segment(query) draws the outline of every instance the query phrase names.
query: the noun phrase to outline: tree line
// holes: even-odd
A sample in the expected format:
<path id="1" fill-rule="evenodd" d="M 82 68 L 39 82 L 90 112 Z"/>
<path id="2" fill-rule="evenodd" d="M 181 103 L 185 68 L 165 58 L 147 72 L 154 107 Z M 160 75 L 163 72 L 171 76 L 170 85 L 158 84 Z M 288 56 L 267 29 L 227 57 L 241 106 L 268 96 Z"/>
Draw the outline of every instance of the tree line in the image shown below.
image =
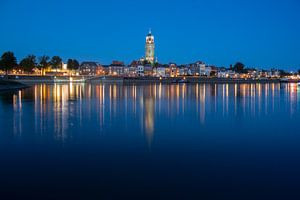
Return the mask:
<path id="1" fill-rule="evenodd" d="M 23 71 L 29 73 L 33 72 L 34 71 L 32 70 L 36 68 L 42 71 L 49 68 L 56 69 L 60 68 L 62 64 L 62 60 L 63 59 L 58 56 L 54 56 L 50 58 L 49 56 L 45 55 L 38 57 L 34 55 L 29 55 L 24 58 L 18 63 L 16 58 L 13 52 L 8 51 L 3 53 L 0 59 L 0 70 L 5 71 L 7 75 L 9 71 L 14 69 Z M 76 59 L 68 59 L 67 64 L 67 68 L 70 70 L 76 70 L 78 69 L 80 64 L 79 63 Z"/>

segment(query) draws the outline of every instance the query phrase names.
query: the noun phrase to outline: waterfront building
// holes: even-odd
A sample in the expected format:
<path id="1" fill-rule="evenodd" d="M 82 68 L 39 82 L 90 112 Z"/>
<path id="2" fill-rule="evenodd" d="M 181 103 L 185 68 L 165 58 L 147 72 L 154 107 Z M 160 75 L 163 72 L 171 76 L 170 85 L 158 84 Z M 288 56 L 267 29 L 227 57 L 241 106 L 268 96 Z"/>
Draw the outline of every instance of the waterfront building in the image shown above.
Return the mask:
<path id="1" fill-rule="evenodd" d="M 136 77 L 137 75 L 137 66 L 139 65 L 139 61 L 135 61 L 135 60 L 131 62 L 132 63 L 128 65 L 128 71 L 126 75 L 126 76 L 131 77 Z"/>
<path id="2" fill-rule="evenodd" d="M 205 76 L 206 74 L 206 66 L 204 62 L 200 61 L 194 63 L 186 65 L 187 70 L 186 70 L 188 75 L 195 76 L 200 76 L 198 75 Z"/>
<path id="3" fill-rule="evenodd" d="M 206 66 L 205 68 L 205 72 L 204 76 L 209 77 L 210 77 L 211 71 L 212 71 L 212 67 L 210 66 Z"/>
<path id="4" fill-rule="evenodd" d="M 136 69 L 136 72 L 137 76 L 142 77 L 144 76 L 144 66 L 142 65 L 138 65 Z"/>
<path id="5" fill-rule="evenodd" d="M 266 70 L 259 70 L 259 78 L 267 78 L 268 76 L 268 74 Z"/>
<path id="6" fill-rule="evenodd" d="M 146 61 L 147 61 L 152 64 L 154 64 L 155 60 L 155 48 L 154 37 L 151 32 L 151 29 L 146 37 L 145 53 L 145 57 Z"/>
<path id="7" fill-rule="evenodd" d="M 183 68 L 179 68 L 179 76 L 183 76 L 187 74 L 185 74 L 185 69 Z"/>
<path id="8" fill-rule="evenodd" d="M 191 75 L 195 76 L 199 76 L 200 75 L 200 71 L 201 71 L 199 63 L 195 63 L 190 66 Z"/>
<path id="9" fill-rule="evenodd" d="M 182 66 L 178 66 L 178 75 L 180 76 L 184 76 L 189 75 L 189 69 L 188 65 L 180 65 Z"/>
<path id="10" fill-rule="evenodd" d="M 199 70 L 199 75 L 202 76 L 207 76 L 207 69 L 205 68 L 207 68 L 205 64 L 206 63 L 198 62 L 196 64 Z"/>
<path id="11" fill-rule="evenodd" d="M 216 75 L 218 70 L 217 69 L 215 66 L 211 66 L 207 65 L 203 62 L 201 61 L 199 61 L 195 63 L 189 65 L 189 71 L 190 75 L 195 76 L 202 76 L 209 77 L 213 74 Z"/>
<path id="12" fill-rule="evenodd" d="M 238 78 L 238 73 L 234 72 L 236 71 L 231 70 L 227 70 L 226 74 L 227 72 L 227 77 L 230 78 Z"/>
<path id="13" fill-rule="evenodd" d="M 151 64 L 147 64 L 145 65 L 144 66 L 144 76 L 152 76 L 153 74 L 153 68 Z"/>
<path id="14" fill-rule="evenodd" d="M 178 68 L 176 64 L 175 63 L 171 63 L 170 62 L 168 71 L 169 77 L 177 77 L 178 75 Z"/>
<path id="15" fill-rule="evenodd" d="M 153 76 L 156 77 L 166 77 L 166 73 L 167 69 L 166 71 L 167 68 L 164 66 L 156 66 L 158 67 L 154 67 L 153 70 Z"/>
<path id="16" fill-rule="evenodd" d="M 129 66 L 126 66 L 125 64 L 124 69 L 124 74 L 122 75 L 127 76 L 128 76 L 129 72 Z"/>
<path id="17" fill-rule="evenodd" d="M 248 69 L 247 72 L 248 70 L 248 74 L 249 78 L 254 78 L 252 79 L 259 78 L 259 74 L 257 70 L 255 69 Z"/>
<path id="18" fill-rule="evenodd" d="M 109 69 L 110 65 L 102 65 L 102 67 L 104 75 L 109 75 Z"/>
<path id="19" fill-rule="evenodd" d="M 62 62 L 62 70 L 68 70 L 67 63 Z"/>
<path id="20" fill-rule="evenodd" d="M 92 76 L 101 74 L 101 72 L 104 73 L 103 67 L 100 65 L 99 65 L 95 62 L 82 62 L 79 68 L 79 72 L 81 75 L 85 75 Z"/>
<path id="21" fill-rule="evenodd" d="M 268 77 L 273 78 L 280 78 L 280 74 L 279 70 L 273 69 L 272 68 L 269 75 L 271 75 Z"/>
<path id="22" fill-rule="evenodd" d="M 228 69 L 221 67 L 223 68 L 219 68 L 217 72 L 217 77 L 220 78 L 238 78 L 238 75 L 235 71 Z"/>
<path id="23" fill-rule="evenodd" d="M 124 76 L 125 74 L 125 67 L 124 62 L 118 61 L 113 61 L 111 65 L 109 67 L 109 75 L 114 76 Z"/>
<path id="24" fill-rule="evenodd" d="M 226 70 L 219 70 L 217 74 L 217 77 L 220 78 L 227 78 L 227 75 Z"/>
<path id="25" fill-rule="evenodd" d="M 217 77 L 215 76 L 217 76 L 218 68 L 215 66 L 210 66 L 210 71 L 209 76 Z"/>
<path id="26" fill-rule="evenodd" d="M 102 65 L 98 64 L 98 69 L 97 67 L 96 75 L 106 75 L 106 73 L 105 69 Z"/>

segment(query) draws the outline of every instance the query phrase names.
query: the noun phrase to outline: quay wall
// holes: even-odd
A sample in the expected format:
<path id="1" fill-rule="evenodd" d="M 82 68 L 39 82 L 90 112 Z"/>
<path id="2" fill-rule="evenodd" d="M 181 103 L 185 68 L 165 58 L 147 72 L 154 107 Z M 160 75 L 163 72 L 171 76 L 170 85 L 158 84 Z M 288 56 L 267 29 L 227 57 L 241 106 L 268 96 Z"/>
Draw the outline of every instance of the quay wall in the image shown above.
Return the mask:
<path id="1" fill-rule="evenodd" d="M 129 77 L 97 76 L 72 76 L 74 77 L 68 76 L 22 76 L 10 75 L 6 79 L 13 81 L 26 84 L 47 83 L 51 84 L 56 83 L 67 83 L 71 82 L 78 83 L 123 83 L 127 84 L 144 83 L 176 83 L 184 79 L 181 77 L 176 77 L 172 78 L 170 77 L 166 78 L 150 77 Z M 241 79 L 219 78 L 192 77 L 186 77 L 184 81 L 188 83 L 199 83 L 222 84 L 233 84 L 254 83 L 277 83 L 281 82 L 280 79 Z"/>

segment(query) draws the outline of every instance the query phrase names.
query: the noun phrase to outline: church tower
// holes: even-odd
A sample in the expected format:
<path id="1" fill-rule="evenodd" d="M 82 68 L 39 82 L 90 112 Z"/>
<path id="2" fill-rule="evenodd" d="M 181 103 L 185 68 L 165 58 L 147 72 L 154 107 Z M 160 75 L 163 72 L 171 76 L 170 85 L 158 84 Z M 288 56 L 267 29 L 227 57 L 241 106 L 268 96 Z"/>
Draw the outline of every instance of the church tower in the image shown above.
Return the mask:
<path id="1" fill-rule="evenodd" d="M 154 64 L 155 60 L 155 49 L 154 36 L 152 35 L 151 31 L 151 29 L 146 37 L 145 55 L 145 59 L 152 64 Z"/>

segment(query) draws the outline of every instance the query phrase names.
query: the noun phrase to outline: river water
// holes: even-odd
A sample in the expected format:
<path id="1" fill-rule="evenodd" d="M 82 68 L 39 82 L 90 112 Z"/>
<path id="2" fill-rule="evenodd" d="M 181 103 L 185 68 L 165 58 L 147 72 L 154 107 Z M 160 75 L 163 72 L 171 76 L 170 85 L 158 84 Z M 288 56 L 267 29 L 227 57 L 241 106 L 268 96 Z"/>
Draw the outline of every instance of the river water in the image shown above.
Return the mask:
<path id="1" fill-rule="evenodd" d="M 38 84 L 22 91 L 0 93 L 0 194 L 13 198 L 66 199 L 128 199 L 300 199 L 300 87 L 296 84 L 155 84 L 132 85 L 112 84 L 72 84 Z"/>

